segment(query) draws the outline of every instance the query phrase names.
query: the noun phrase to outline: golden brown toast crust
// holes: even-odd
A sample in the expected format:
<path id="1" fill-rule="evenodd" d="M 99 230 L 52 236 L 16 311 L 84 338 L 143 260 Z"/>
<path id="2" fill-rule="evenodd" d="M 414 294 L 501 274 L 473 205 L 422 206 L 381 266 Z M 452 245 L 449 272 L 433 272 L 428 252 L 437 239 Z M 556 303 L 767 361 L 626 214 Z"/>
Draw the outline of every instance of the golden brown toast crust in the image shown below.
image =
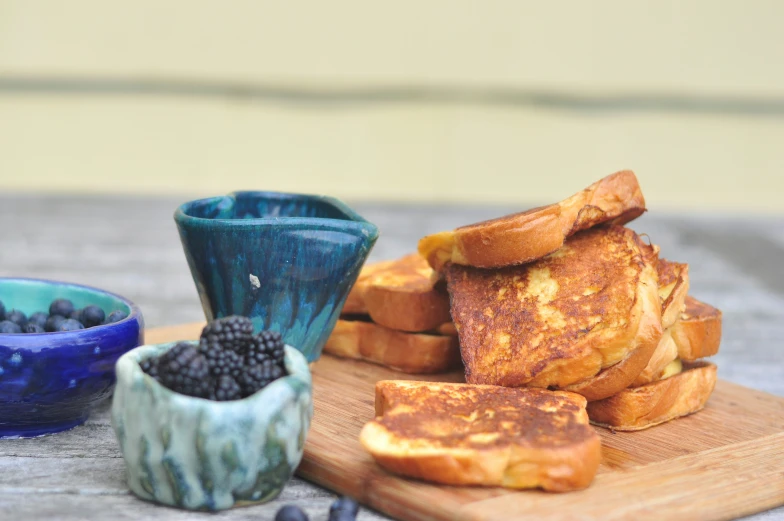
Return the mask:
<path id="1" fill-rule="evenodd" d="M 442 284 L 438 284 L 438 277 L 419 254 L 414 253 L 398 259 L 370 265 L 363 269 L 359 279 L 350 293 L 342 313 L 368 313 L 374 322 L 389 328 L 403 331 L 416 332 L 428 331 L 452 320 L 449 313 L 449 298 Z"/>
<path id="2" fill-rule="evenodd" d="M 672 337 L 677 347 L 680 359 L 691 361 L 715 355 L 719 350 L 722 333 L 722 312 L 714 307 L 690 296 L 686 298 L 685 309 L 679 320 L 672 329 Z"/>
<path id="3" fill-rule="evenodd" d="M 715 386 L 716 380 L 716 365 L 705 362 L 685 364 L 683 372 L 662 380 L 656 381 L 643 386 L 625 390 L 607 399 L 588 403 L 587 409 L 591 422 L 597 425 L 625 431 L 641 430 L 683 416 L 699 411 L 704 407 Z"/>
<path id="4" fill-rule="evenodd" d="M 613 395 L 628 387 L 637 387 L 659 379 L 665 368 L 678 357 L 677 349 L 667 328 L 674 324 L 684 307 L 685 298 L 689 288 L 688 265 L 668 261 L 660 258 L 657 263 L 658 283 L 658 290 L 661 301 L 661 326 L 664 330 L 658 344 L 646 343 L 631 353 L 621 362 L 605 369 L 591 379 L 566 387 L 566 390 L 579 393 L 591 401 L 599 400 Z"/>
<path id="5" fill-rule="evenodd" d="M 589 401 L 601 400 L 622 391 L 631 385 L 650 361 L 658 346 L 655 341 L 657 324 L 652 323 L 648 326 L 652 332 L 642 336 L 645 340 L 622 360 L 616 364 L 601 370 L 597 375 L 581 382 L 564 387 L 564 390 L 574 392 L 583 396 Z"/>
<path id="6" fill-rule="evenodd" d="M 678 351 L 671 335 L 671 328 L 678 320 L 685 307 L 685 301 L 689 287 L 688 264 L 671 262 L 664 259 L 659 259 L 657 268 L 659 281 L 659 293 L 662 303 L 662 327 L 664 331 L 658 345 L 644 368 L 629 386 L 637 387 L 660 379 L 665 368 L 678 357 Z"/>
<path id="7" fill-rule="evenodd" d="M 389 260 L 364 265 L 342 308 L 342 313 L 347 314 L 367 314 L 368 312 L 364 298 L 364 294 L 367 287 L 368 280 L 377 273 L 386 269 L 393 265 L 395 261 Z"/>
<path id="8" fill-rule="evenodd" d="M 359 440 L 378 463 L 390 471 L 413 477 L 447 484 L 504 486 L 514 488 L 540 487 L 553 491 L 576 490 L 589 485 L 598 467 L 601 449 L 598 435 L 588 424 L 584 399 L 576 394 L 535 389 L 515 389 L 491 386 L 421 382 L 382 381 L 376 384 L 376 419 L 364 427 Z"/>
<path id="9" fill-rule="evenodd" d="M 659 281 L 659 293 L 662 300 L 662 327 L 665 329 L 670 328 L 680 317 L 685 308 L 685 302 L 689 287 L 688 264 L 679 263 L 668 261 L 664 259 L 659 259 L 657 268 Z"/>
<path id="10" fill-rule="evenodd" d="M 566 238 L 580 231 L 602 223 L 624 224 L 645 212 L 645 202 L 636 177 L 633 172 L 626 170 L 610 175 L 559 203 L 533 209 L 427 236 L 420 240 L 418 250 L 434 269 L 440 271 L 447 262 L 483 268 L 494 268 L 521 264 L 535 260 L 555 251 L 562 246 Z"/>
<path id="11" fill-rule="evenodd" d="M 592 228 L 575 235 L 557 252 L 530 264 L 494 270 L 485 270 L 453 264 L 446 265 L 445 273 L 451 298 L 452 316 L 459 333 L 467 382 L 507 386 L 564 387 L 594 377 L 602 369 L 618 363 L 638 347 L 652 343 L 655 347 L 661 335 L 660 309 L 656 271 L 656 249 L 646 244 L 631 230 L 618 226 Z"/>
<path id="12" fill-rule="evenodd" d="M 461 366 L 458 340 L 456 336 L 437 334 L 407 333 L 394 330 L 366 321 L 340 319 L 336 324 L 324 347 L 326 353 L 347 358 L 360 359 L 412 374 L 422 374 L 446 372 Z"/>
<path id="13" fill-rule="evenodd" d="M 386 269 L 380 271 L 371 277 L 364 295 L 365 303 L 372 319 L 377 323 L 393 329 L 412 332 L 427 331 L 451 320 L 449 309 L 449 299 L 443 284 L 438 284 L 438 277 L 423 258 L 415 252 L 399 259 Z"/>
<path id="14" fill-rule="evenodd" d="M 666 367 L 678 357 L 678 353 L 677 348 L 672 338 L 671 328 L 664 331 L 661 338 L 648 363 L 645 367 L 628 387 L 637 387 L 660 379 Z"/>

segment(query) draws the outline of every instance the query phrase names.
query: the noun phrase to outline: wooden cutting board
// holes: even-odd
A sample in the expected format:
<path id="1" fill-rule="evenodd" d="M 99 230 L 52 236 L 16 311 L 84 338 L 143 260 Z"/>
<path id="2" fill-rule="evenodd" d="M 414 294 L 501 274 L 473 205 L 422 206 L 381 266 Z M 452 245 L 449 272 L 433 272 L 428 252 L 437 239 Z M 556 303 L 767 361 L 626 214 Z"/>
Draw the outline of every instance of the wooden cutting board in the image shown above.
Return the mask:
<path id="1" fill-rule="evenodd" d="M 374 416 L 374 382 L 383 379 L 421 379 L 461 381 L 461 374 L 437 375 L 429 378 L 415 377 L 370 364 L 325 355 L 313 365 L 315 415 L 297 475 L 341 494 L 346 494 L 377 510 L 404 521 L 557 520 L 594 519 L 719 520 L 740 517 L 784 504 L 784 399 L 720 380 L 706 408 L 700 413 L 635 433 L 612 432 L 598 428 L 603 444 L 603 460 L 595 480 L 587 490 L 563 494 L 486 488 L 439 486 L 397 477 L 377 467 L 357 441 L 361 427 Z M 203 324 L 193 324 L 148 331 L 147 343 L 197 338 Z"/>

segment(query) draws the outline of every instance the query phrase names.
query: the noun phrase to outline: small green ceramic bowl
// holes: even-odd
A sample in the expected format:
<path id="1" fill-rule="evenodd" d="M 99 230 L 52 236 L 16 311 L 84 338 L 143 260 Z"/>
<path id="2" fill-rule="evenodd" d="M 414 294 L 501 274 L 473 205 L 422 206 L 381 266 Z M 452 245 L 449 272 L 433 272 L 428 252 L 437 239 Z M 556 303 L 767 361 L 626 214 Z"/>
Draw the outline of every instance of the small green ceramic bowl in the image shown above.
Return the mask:
<path id="1" fill-rule="evenodd" d="M 117 382 L 112 405 L 112 422 L 126 465 L 128 484 L 133 493 L 144 499 L 191 510 L 221 510 L 242 504 L 266 502 L 276 497 L 293 474 L 302 457 L 306 438 L 313 412 L 311 377 L 306 358 L 293 347 L 285 346 L 285 364 L 288 374 L 251 396 L 240 400 L 220 402 L 186 396 L 167 389 L 141 370 L 140 362 L 169 350 L 175 343 L 140 346 L 124 355 L 116 363 Z"/>

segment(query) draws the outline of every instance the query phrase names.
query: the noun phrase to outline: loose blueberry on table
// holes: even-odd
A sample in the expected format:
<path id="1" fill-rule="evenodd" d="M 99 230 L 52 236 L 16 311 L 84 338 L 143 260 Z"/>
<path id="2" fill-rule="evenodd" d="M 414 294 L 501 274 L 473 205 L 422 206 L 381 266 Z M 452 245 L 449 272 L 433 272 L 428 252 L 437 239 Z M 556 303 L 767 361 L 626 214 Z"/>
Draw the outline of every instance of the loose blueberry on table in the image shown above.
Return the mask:
<path id="1" fill-rule="evenodd" d="M 203 329 L 198 345 L 186 342 L 179 342 L 161 356 L 146 359 L 140 364 L 143 371 L 166 387 L 180 394 L 219 401 L 237 400 L 252 395 L 273 381 L 287 374 L 284 362 L 284 343 L 279 332 L 263 331 L 254 336 L 252 320 L 239 316 L 230 316 L 212 321 Z"/>
<path id="2" fill-rule="evenodd" d="M 107 318 L 103 309 L 95 305 L 89 305 L 81 309 L 76 309 L 73 303 L 67 299 L 56 299 L 50 304 L 48 313 L 41 311 L 32 313 L 28 318 L 22 311 L 14 310 L 6 311 L 4 303 L 0 300 L 0 334 L 38 333 L 79 330 L 120 321 L 128 316 L 127 312 L 120 310 L 112 311 Z"/>
<path id="3" fill-rule="evenodd" d="M 356 521 L 359 509 L 358 503 L 349 497 L 345 496 L 336 500 L 330 507 L 328 521 Z M 278 510 L 274 520 L 277 521 L 308 521 L 308 516 L 300 508 L 295 505 L 285 505 Z"/>
<path id="4" fill-rule="evenodd" d="M 328 521 L 355 521 L 359 510 L 359 506 L 357 502 L 351 498 L 344 495 L 333 502 L 330 508 Z"/>
<path id="5" fill-rule="evenodd" d="M 275 516 L 274 521 L 309 521 L 307 514 L 298 507 L 294 505 L 285 505 L 279 509 Z"/>

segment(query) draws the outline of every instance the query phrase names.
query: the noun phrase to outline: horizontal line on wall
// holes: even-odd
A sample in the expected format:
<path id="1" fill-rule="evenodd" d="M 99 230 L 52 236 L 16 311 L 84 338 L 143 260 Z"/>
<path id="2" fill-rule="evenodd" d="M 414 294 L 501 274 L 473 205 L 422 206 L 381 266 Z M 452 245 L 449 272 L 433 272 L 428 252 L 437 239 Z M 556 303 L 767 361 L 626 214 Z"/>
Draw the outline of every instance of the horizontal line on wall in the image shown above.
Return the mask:
<path id="1" fill-rule="evenodd" d="M 517 107 L 536 107 L 588 112 L 678 112 L 716 114 L 733 114 L 772 117 L 784 117 L 784 97 L 756 97 L 651 93 L 612 94 L 598 95 L 565 91 L 494 87 L 428 86 L 407 85 L 372 87 L 311 88 L 293 85 L 162 79 L 120 79 L 89 77 L 80 78 L 0 76 L 0 95 L 42 95 L 137 96 L 166 96 L 200 98 L 220 98 L 232 100 L 285 103 L 300 106 L 304 104 L 331 107 L 403 103 L 459 104 Z"/>

